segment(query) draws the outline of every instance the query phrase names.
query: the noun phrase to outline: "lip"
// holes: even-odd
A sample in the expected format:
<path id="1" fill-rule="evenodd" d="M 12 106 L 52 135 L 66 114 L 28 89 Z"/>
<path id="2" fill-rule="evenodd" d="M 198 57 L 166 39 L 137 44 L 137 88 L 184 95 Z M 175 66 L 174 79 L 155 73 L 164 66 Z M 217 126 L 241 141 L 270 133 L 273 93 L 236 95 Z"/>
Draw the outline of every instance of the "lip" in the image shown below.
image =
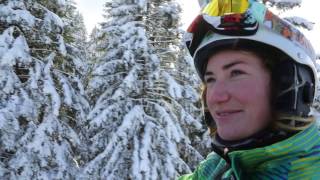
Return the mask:
<path id="1" fill-rule="evenodd" d="M 218 110 L 213 114 L 215 114 L 215 118 L 220 119 L 224 119 L 229 118 L 233 116 L 238 114 L 239 113 L 243 112 L 243 110 Z"/>

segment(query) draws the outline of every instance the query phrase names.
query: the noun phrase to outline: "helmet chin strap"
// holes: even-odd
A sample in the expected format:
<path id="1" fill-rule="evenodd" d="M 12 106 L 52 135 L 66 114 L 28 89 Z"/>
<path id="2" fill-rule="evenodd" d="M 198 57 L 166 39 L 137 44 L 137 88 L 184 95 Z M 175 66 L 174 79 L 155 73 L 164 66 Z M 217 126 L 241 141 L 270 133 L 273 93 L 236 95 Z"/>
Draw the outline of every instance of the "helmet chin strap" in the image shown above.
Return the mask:
<path id="1" fill-rule="evenodd" d="M 300 131 L 305 129 L 312 125 L 315 120 L 316 119 L 312 116 L 308 117 L 292 116 L 285 114 L 279 114 L 277 120 L 275 123 L 278 128 L 289 131 Z"/>

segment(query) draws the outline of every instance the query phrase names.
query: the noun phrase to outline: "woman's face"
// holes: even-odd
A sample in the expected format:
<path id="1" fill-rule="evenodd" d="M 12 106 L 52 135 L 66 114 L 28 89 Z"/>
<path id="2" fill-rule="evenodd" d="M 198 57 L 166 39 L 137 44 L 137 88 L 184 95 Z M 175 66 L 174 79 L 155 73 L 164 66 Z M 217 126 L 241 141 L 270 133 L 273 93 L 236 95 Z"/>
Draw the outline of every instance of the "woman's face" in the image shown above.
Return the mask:
<path id="1" fill-rule="evenodd" d="M 237 140 L 248 137 L 252 135 L 266 127 L 271 119 L 270 96 L 270 83 L 271 79 L 270 74 L 263 64 L 261 59 L 252 53 L 244 51 L 230 50 L 224 50 L 214 55 L 209 59 L 204 79 L 207 87 L 206 96 L 206 100 L 208 108 L 216 123 L 217 127 L 217 131 L 220 137 L 225 140 Z"/>

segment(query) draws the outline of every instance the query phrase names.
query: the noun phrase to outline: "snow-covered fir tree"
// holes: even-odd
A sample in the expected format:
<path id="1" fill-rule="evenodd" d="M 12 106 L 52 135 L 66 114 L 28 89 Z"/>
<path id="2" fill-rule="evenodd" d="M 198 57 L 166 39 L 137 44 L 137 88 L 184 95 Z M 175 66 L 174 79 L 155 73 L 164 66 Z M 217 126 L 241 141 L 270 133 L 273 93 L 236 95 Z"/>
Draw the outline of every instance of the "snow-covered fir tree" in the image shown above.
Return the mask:
<path id="1" fill-rule="evenodd" d="M 91 78 L 92 72 L 94 70 L 94 66 L 101 58 L 104 53 L 104 46 L 106 43 L 104 42 L 106 33 L 102 33 L 100 26 L 95 26 L 89 36 L 89 42 L 88 40 L 87 50 L 89 53 L 87 54 L 88 74 L 86 80 L 85 86 L 88 87 L 88 83 Z M 87 94 L 89 95 L 91 103 L 94 103 L 94 94 L 93 96 L 91 95 L 93 92 L 89 90 Z"/>
<path id="2" fill-rule="evenodd" d="M 202 154 L 205 156 L 210 149 L 207 145 L 211 146 L 210 144 L 211 140 L 208 136 L 208 133 L 205 133 L 206 129 L 204 126 L 196 128 L 191 128 L 195 126 L 189 126 L 189 122 L 185 119 L 191 118 L 196 121 L 204 123 L 201 111 L 200 96 L 200 80 L 197 76 L 192 60 L 182 43 L 181 38 L 184 32 L 180 28 L 180 18 L 181 6 L 174 0 L 164 0 L 160 1 L 151 1 L 147 12 L 146 25 L 147 23 L 146 29 L 149 39 L 152 44 L 157 56 L 160 58 L 160 73 L 161 79 L 158 84 L 161 91 L 158 92 L 171 100 L 167 100 L 171 107 L 171 111 L 178 117 L 180 125 L 182 126 L 185 133 L 192 140 L 191 143 L 197 149 L 201 149 Z M 186 161 L 192 169 L 196 166 L 199 159 L 195 158 L 183 150 L 187 148 L 182 147 L 180 153 L 185 155 L 185 159 Z M 182 143 L 181 146 L 186 145 Z M 187 114 L 188 118 L 185 117 Z"/>
<path id="3" fill-rule="evenodd" d="M 87 34 L 84 23 L 83 16 L 76 10 L 75 3 L 73 0 L 66 0 L 67 4 L 66 8 L 66 12 L 63 18 L 62 19 L 65 24 L 64 33 L 63 32 L 64 41 L 66 42 L 66 46 L 67 52 L 71 51 L 68 53 L 73 55 L 72 60 L 73 58 L 74 63 L 77 67 L 75 69 L 77 74 L 82 76 L 85 77 L 88 71 L 87 62 L 88 56 L 87 58 L 88 54 L 87 47 L 88 49 L 87 40 Z"/>
<path id="4" fill-rule="evenodd" d="M 86 117 L 88 113 L 90 108 L 88 98 L 85 90 L 88 79 L 88 75 L 90 68 L 90 64 L 88 61 L 88 55 L 87 34 L 84 23 L 83 16 L 77 11 L 76 6 L 74 0 L 66 0 L 65 14 L 61 17 L 64 23 L 64 31 L 63 35 L 67 53 L 65 59 L 68 64 L 68 68 L 65 68 L 65 71 L 73 70 L 68 74 L 70 83 L 72 84 L 77 93 L 77 96 L 82 98 L 74 99 L 74 103 L 70 106 L 66 108 L 70 112 L 76 111 L 77 113 L 72 116 L 74 119 L 73 128 L 76 132 L 80 139 L 81 145 L 74 149 L 76 155 L 77 155 L 75 160 L 80 161 L 77 163 L 81 163 L 82 161 L 78 155 L 82 153 L 81 152 L 86 150 L 86 142 L 84 138 L 86 131 L 82 128 L 86 122 Z"/>
<path id="5" fill-rule="evenodd" d="M 62 19 L 65 15 L 68 4 L 63 0 L 3 0 L 0 5 L 0 123 L 0 179 L 72 179 L 76 175 L 78 168 L 75 159 L 75 149 L 80 145 L 80 141 L 74 129 L 77 125 L 77 121 L 83 120 L 88 104 L 81 94 L 81 83 L 76 76 L 76 61 L 68 51 L 63 37 L 65 23 Z"/>
<path id="6" fill-rule="evenodd" d="M 81 116 L 76 118 L 78 126 L 81 126 L 87 114 L 89 109 L 89 105 L 86 99 L 85 87 L 84 86 L 86 82 L 89 69 L 88 57 L 87 44 L 87 33 L 85 28 L 84 21 L 82 16 L 76 9 L 75 4 L 73 0 L 66 0 L 66 4 L 65 13 L 62 17 L 64 24 L 64 31 L 63 35 L 67 53 L 65 59 L 65 64 L 67 64 L 68 62 L 68 66 L 64 65 L 62 68 L 64 68 L 64 72 L 68 72 L 67 73 L 69 80 L 73 85 L 80 98 L 76 99 L 77 103 L 74 102 L 72 108 L 74 108 L 79 112 L 81 112 Z M 79 129 L 80 127 L 76 127 Z"/>
<path id="7" fill-rule="evenodd" d="M 202 126 L 199 115 L 199 110 L 195 105 L 199 97 L 193 86 L 186 86 L 176 80 L 174 70 L 165 70 L 176 62 L 170 58 L 178 59 L 177 52 L 179 41 L 179 34 L 177 30 L 179 7 L 174 1 L 142 1 L 120 0 L 108 0 L 105 4 L 105 22 L 103 22 L 101 31 L 104 44 L 99 47 L 104 47 L 104 54 L 98 59 L 92 72 L 88 90 L 90 96 L 94 101 L 94 106 L 88 117 L 88 125 L 84 127 L 87 131 L 87 138 L 90 144 L 88 153 L 84 153 L 82 157 L 87 162 L 83 168 L 80 178 L 89 179 L 104 178 L 111 179 L 175 179 L 180 175 L 191 171 L 194 167 L 203 157 L 191 144 L 191 140 L 188 136 L 195 131 L 202 132 Z M 191 105 L 179 103 L 184 97 Z M 151 26 L 156 27 L 154 32 Z"/>

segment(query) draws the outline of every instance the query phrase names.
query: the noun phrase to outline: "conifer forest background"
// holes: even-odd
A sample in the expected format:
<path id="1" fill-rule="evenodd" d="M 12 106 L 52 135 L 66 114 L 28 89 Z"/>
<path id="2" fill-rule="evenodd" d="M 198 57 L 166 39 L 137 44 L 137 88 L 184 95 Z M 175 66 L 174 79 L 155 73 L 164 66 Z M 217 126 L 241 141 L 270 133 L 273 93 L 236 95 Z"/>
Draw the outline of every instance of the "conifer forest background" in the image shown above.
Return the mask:
<path id="1" fill-rule="evenodd" d="M 82 14 L 79 13 L 73 0 L 0 0 L 0 179 L 106 179 L 110 180 L 129 179 L 174 179 L 183 174 L 190 173 L 211 150 L 211 140 L 203 119 L 200 98 L 200 82 L 193 66 L 193 61 L 181 41 L 184 31 L 181 27 L 181 5 L 175 0 L 104 0 L 104 20 L 89 34 L 85 28 Z M 281 1 L 270 0 L 263 2 L 280 11 L 288 11 L 300 5 L 301 1 Z M 286 18 L 300 28 L 312 31 L 314 23 L 297 16 Z M 320 108 L 316 101 L 314 113 Z"/>

